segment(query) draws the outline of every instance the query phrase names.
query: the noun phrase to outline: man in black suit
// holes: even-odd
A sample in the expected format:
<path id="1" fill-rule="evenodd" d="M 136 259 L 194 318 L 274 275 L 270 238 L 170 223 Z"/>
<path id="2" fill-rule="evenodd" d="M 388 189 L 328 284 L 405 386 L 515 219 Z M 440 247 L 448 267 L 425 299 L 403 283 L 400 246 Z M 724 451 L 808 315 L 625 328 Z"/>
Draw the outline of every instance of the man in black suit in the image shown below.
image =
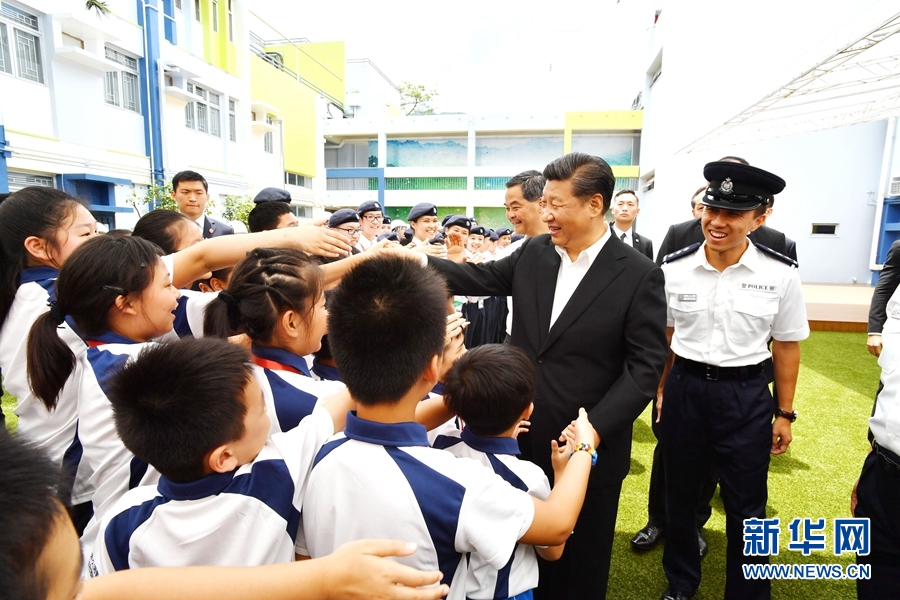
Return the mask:
<path id="1" fill-rule="evenodd" d="M 510 343 L 522 349 L 536 367 L 538 382 L 530 433 L 518 437 L 523 457 L 536 462 L 551 476 L 550 445 L 584 405 L 596 432 L 597 465 L 592 474 L 581 514 L 559 562 L 541 562 L 537 598 L 557 600 L 605 598 L 621 483 L 630 468 L 632 425 L 655 394 L 666 357 L 664 282 L 661 269 L 633 248 L 612 237 L 605 218 L 616 181 L 608 164 L 600 158 L 573 152 L 549 164 L 542 173 L 547 180 L 542 197 L 542 217 L 550 233 L 529 238 L 513 254 L 492 262 L 459 264 L 429 256 L 426 261 L 445 275 L 454 294 L 513 296 L 513 321 Z"/>
<path id="2" fill-rule="evenodd" d="M 653 241 L 646 237 L 638 235 L 633 226 L 635 220 L 640 211 L 638 198 L 633 190 L 620 190 L 613 199 L 612 208 L 614 220 L 613 235 L 640 252 L 653 261 Z"/>
<path id="3" fill-rule="evenodd" d="M 868 320 L 868 333 L 867 348 L 869 352 L 875 356 L 880 356 L 882 344 L 882 331 L 887 318 L 886 311 L 887 303 L 900 283 L 900 240 L 892 243 L 878 278 L 871 302 Z"/>
<path id="4" fill-rule="evenodd" d="M 234 234 L 234 230 L 229 224 L 204 214 L 205 209 L 209 199 L 208 192 L 208 183 L 202 175 L 194 171 L 187 170 L 177 173 L 172 179 L 172 195 L 176 202 L 180 212 L 195 222 L 201 228 L 204 239 L 226 235 Z"/>

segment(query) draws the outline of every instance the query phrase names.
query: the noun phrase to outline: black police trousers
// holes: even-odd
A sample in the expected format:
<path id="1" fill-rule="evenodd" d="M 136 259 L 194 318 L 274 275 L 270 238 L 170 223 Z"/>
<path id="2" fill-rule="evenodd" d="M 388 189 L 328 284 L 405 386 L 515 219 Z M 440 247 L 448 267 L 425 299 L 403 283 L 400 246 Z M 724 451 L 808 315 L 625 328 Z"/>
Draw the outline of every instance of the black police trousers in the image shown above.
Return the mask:
<path id="1" fill-rule="evenodd" d="M 767 495 L 767 479 L 772 439 L 772 418 L 775 404 L 763 372 L 745 381 L 725 380 L 709 381 L 687 373 L 680 365 L 674 365 L 665 384 L 660 428 L 663 458 L 666 475 L 666 532 L 663 566 L 671 588 L 692 594 L 700 584 L 701 567 L 696 527 L 698 501 L 708 473 L 707 466 L 714 462 L 720 478 L 720 491 L 726 514 L 727 556 L 725 600 L 766 599 L 771 597 L 769 580 L 744 579 L 742 564 L 768 563 L 768 556 L 743 556 L 743 520 L 753 518 L 765 518 Z"/>
<path id="2" fill-rule="evenodd" d="M 870 553 L 866 556 L 857 556 L 857 564 L 871 564 L 871 578 L 867 580 L 857 579 L 858 600 L 894 600 L 900 597 L 900 507 L 900 467 L 893 467 L 873 451 L 866 458 L 859 480 L 857 491 L 858 502 L 855 513 L 856 518 L 870 518 Z"/>

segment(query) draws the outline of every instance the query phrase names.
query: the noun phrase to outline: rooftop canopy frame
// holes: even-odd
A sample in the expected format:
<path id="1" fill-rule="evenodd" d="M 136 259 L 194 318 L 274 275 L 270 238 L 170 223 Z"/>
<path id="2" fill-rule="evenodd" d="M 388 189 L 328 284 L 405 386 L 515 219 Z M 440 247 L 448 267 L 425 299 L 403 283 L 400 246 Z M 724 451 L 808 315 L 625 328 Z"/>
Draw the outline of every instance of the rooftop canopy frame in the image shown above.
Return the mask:
<path id="1" fill-rule="evenodd" d="M 733 145 L 873 121 L 900 116 L 900 34 L 900 13 L 897 13 L 867 33 L 837 51 L 708 133 L 681 149 L 678 153 L 688 153 L 725 145 Z"/>

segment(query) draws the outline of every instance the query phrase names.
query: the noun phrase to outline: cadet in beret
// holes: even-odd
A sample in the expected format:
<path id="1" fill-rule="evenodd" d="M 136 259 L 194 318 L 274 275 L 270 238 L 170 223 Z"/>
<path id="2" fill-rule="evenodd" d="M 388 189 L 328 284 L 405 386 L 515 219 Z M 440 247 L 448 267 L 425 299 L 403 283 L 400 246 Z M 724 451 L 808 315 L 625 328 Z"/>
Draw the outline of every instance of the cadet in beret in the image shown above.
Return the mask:
<path id="1" fill-rule="evenodd" d="M 456 215 L 452 214 L 447 216 L 443 219 L 445 235 L 449 236 L 450 233 L 458 233 L 462 238 L 462 244 L 465 246 L 469 236 L 472 225 L 472 219 L 464 215 Z"/>
<path id="2" fill-rule="evenodd" d="M 799 342 L 810 334 L 796 261 L 748 239 L 748 234 L 764 224 L 768 200 L 786 186 L 783 179 L 759 168 L 720 160 L 706 165 L 703 173 L 710 183 L 701 201 L 705 208 L 700 222 L 705 239 L 663 258 L 670 353 L 658 391 L 657 408 L 666 480 L 667 512 L 663 566 L 669 585 L 662 599 L 691 599 L 700 583 L 701 573 L 695 511 L 707 472 L 703 469 L 712 454 L 719 473 L 727 524 L 726 598 L 767 599 L 771 596 L 769 579 L 744 579 L 742 564 L 768 562 L 768 556 L 744 556 L 744 519 L 762 519 L 766 517 L 767 481 L 770 454 L 783 454 L 792 440 L 791 425 L 796 417 L 793 401 L 800 359 Z M 773 356 L 779 402 L 773 399 L 762 364 Z M 766 344 L 772 338 L 772 354 Z"/>
<path id="3" fill-rule="evenodd" d="M 360 251 L 365 251 L 376 243 L 377 236 L 383 233 L 383 219 L 382 207 L 378 201 L 368 201 L 361 204 L 356 211 L 359 215 L 359 224 L 361 228 L 361 234 L 356 245 Z"/>
<path id="4" fill-rule="evenodd" d="M 507 247 L 511 242 L 512 231 L 507 228 L 501 228 L 496 231 L 498 238 L 497 249 L 501 250 Z"/>
<path id="5" fill-rule="evenodd" d="M 254 198 L 253 201 L 257 205 L 261 203 L 274 201 L 277 202 L 291 203 L 292 199 L 290 193 L 283 189 L 271 187 L 263 188 Z"/>
<path id="6" fill-rule="evenodd" d="M 359 254 L 358 242 L 361 236 L 361 232 L 359 215 L 357 211 L 349 208 L 336 210 L 328 220 L 326 227 L 339 231 L 348 237 L 349 243 L 352 247 L 351 254 Z M 322 260 L 323 264 L 340 260 L 339 259 L 328 259 Z"/>
<path id="7" fill-rule="evenodd" d="M 473 254 L 480 252 L 482 246 L 484 241 L 486 231 L 484 227 L 477 225 L 471 228 L 466 245 L 466 249 Z"/>
<path id="8" fill-rule="evenodd" d="M 382 228 L 380 236 L 382 234 L 391 232 L 391 225 L 392 221 L 389 216 L 385 215 L 382 221 Z"/>
<path id="9" fill-rule="evenodd" d="M 408 227 L 407 223 L 400 219 L 396 219 L 391 222 L 390 226 L 390 230 L 397 234 L 398 238 L 402 238 L 405 231 Z"/>
<path id="10" fill-rule="evenodd" d="M 408 219 L 410 226 L 413 231 L 413 236 L 408 245 L 411 249 L 431 255 L 446 258 L 446 248 L 442 245 L 429 244 L 429 240 L 433 238 L 439 229 L 436 206 L 430 203 L 418 203 L 409 212 Z"/>
<path id="11" fill-rule="evenodd" d="M 265 231 L 288 227 L 295 227 L 299 224 L 297 218 L 291 211 L 289 204 L 281 201 L 266 201 L 264 200 L 256 204 L 248 215 L 248 227 L 250 233 Z"/>

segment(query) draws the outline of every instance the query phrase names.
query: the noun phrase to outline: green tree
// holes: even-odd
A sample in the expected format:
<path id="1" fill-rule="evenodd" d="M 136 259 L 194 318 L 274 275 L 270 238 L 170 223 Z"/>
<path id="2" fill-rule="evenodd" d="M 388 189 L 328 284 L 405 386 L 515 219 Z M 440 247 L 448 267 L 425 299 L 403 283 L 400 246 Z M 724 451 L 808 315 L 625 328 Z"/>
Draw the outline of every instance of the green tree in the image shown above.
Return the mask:
<path id="1" fill-rule="evenodd" d="M 401 96 L 401 109 L 405 110 L 407 115 L 419 115 L 434 114 L 434 109 L 428 104 L 439 95 L 436 90 L 430 89 L 426 89 L 424 85 L 405 81 L 400 84 L 399 89 Z"/>
<path id="2" fill-rule="evenodd" d="M 85 5 L 86 10 L 95 10 L 98 15 L 104 16 L 110 14 L 111 10 L 105 1 L 99 0 L 86 0 Z"/>
<path id="3" fill-rule="evenodd" d="M 223 203 L 222 214 L 223 218 L 229 221 L 239 221 L 249 228 L 248 221 L 248 217 L 250 212 L 255 206 L 250 196 L 244 195 L 227 195 Z"/>
<path id="4" fill-rule="evenodd" d="M 157 183 L 150 184 L 141 196 L 136 188 L 132 191 L 129 201 L 137 210 L 139 205 L 144 205 L 147 211 L 159 209 L 178 211 L 178 206 L 172 194 L 172 186 L 168 183 L 161 185 Z M 213 198 L 209 197 L 204 213 L 209 215 L 216 205 Z"/>

